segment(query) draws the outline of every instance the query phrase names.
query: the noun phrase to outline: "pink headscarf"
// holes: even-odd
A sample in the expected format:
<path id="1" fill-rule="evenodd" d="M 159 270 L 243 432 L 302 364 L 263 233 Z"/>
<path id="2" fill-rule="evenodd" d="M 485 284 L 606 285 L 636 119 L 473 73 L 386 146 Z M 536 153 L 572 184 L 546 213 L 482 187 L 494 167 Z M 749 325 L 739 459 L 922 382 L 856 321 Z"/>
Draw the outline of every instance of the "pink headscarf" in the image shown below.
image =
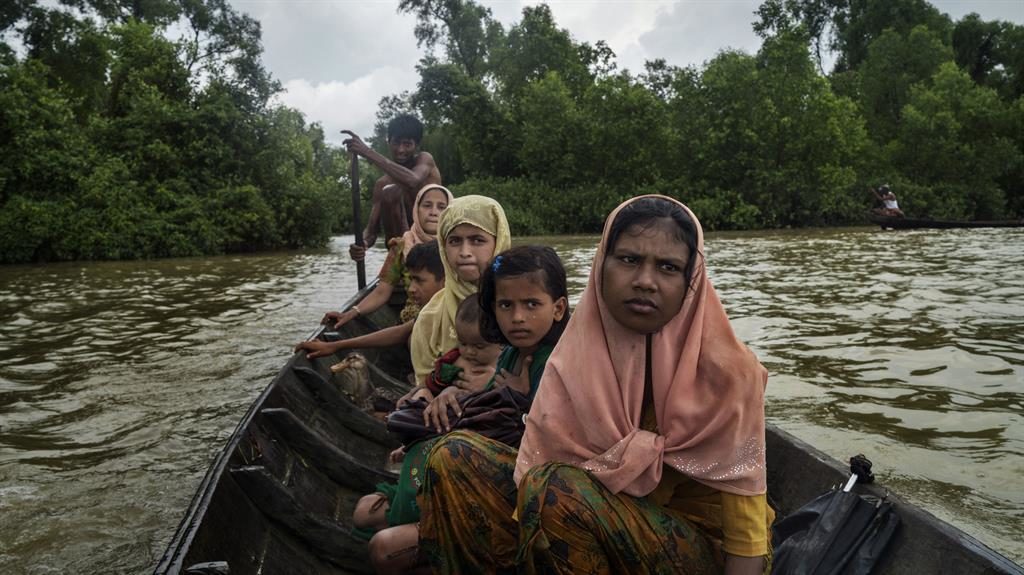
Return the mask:
<path id="1" fill-rule="evenodd" d="M 446 196 L 447 205 L 451 205 L 454 198 L 452 193 L 446 188 L 437 184 L 430 184 L 420 189 L 415 199 L 413 206 L 413 225 L 402 235 L 403 247 L 403 257 L 407 256 L 413 247 L 419 244 L 435 240 L 436 236 L 428 234 L 421 226 L 418 210 L 420 203 L 427 192 L 437 189 L 443 191 Z"/>
<path id="2" fill-rule="evenodd" d="M 652 492 L 661 480 L 663 463 L 712 488 L 741 495 L 758 495 L 766 492 L 763 397 L 768 373 L 750 350 L 735 336 L 721 302 L 708 278 L 704 260 L 703 232 L 696 217 L 683 204 L 664 196 L 643 196 L 623 202 L 607 219 L 586 289 L 565 331 L 549 359 L 529 415 L 515 470 L 517 483 L 530 468 L 549 461 L 562 461 L 587 469 L 613 492 L 641 496 Z M 640 430 L 644 394 L 646 335 L 627 329 L 612 318 L 603 300 L 601 285 L 606 243 L 612 223 L 624 206 L 643 197 L 656 197 L 681 205 L 697 225 L 697 250 L 691 285 L 680 312 L 652 337 L 652 389 L 659 434 Z"/>

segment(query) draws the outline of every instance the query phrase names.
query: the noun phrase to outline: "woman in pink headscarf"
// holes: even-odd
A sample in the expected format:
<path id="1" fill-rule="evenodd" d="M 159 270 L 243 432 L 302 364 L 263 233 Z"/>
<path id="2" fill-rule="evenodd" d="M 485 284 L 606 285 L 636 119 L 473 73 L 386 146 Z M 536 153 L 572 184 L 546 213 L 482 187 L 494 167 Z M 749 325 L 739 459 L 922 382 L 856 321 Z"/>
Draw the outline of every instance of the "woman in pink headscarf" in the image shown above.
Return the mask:
<path id="1" fill-rule="evenodd" d="M 768 569 L 772 513 L 766 502 L 763 397 L 767 374 L 752 352 L 737 339 L 707 274 L 703 254 L 703 233 L 695 216 L 682 204 L 664 196 L 646 196 L 626 201 L 609 216 L 585 292 L 563 336 L 549 360 L 528 419 L 519 453 L 469 433 L 451 434 L 432 450 L 421 495 L 421 547 L 436 572 L 518 570 L 561 573 L 760 573 Z"/>

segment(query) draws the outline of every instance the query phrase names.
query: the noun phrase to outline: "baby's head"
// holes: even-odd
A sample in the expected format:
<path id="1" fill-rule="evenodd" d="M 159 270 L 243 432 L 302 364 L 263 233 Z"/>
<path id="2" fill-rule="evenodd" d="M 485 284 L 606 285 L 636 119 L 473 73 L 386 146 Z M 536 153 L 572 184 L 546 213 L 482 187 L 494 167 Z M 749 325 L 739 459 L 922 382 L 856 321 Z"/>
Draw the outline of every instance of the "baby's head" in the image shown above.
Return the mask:
<path id="1" fill-rule="evenodd" d="M 478 297 L 475 293 L 466 297 L 459 306 L 456 315 L 455 327 L 460 353 L 460 357 L 477 366 L 495 366 L 502 349 L 502 345 L 488 342 L 482 336 L 480 330 L 480 321 L 481 309 L 479 305 Z"/>

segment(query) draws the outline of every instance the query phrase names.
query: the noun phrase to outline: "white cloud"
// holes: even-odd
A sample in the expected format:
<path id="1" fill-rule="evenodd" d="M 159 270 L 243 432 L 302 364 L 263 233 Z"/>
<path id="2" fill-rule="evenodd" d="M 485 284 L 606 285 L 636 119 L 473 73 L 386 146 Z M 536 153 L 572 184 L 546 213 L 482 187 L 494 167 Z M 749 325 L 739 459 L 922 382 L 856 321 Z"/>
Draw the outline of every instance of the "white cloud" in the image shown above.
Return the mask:
<path id="1" fill-rule="evenodd" d="M 754 12 L 761 3 L 755 0 L 735 0 L 718 2 L 700 1 L 677 2 L 659 19 L 658 26 L 642 35 L 638 40 L 648 59 L 663 58 L 670 64 L 681 66 L 693 65 L 699 66 L 723 50 L 736 49 L 753 54 L 760 48 L 761 40 L 752 30 L 752 23 L 755 19 Z"/>
<path id="2" fill-rule="evenodd" d="M 283 83 L 285 92 L 277 97 L 284 105 L 301 110 L 306 116 L 308 121 L 322 123 L 327 141 L 339 145 L 344 136 L 338 132 L 343 129 L 349 129 L 366 138 L 372 133 L 378 103 L 381 97 L 413 89 L 418 79 L 415 70 L 386 66 L 375 70 L 350 82 L 335 81 L 312 83 L 304 79 L 292 79 Z"/>
<path id="3" fill-rule="evenodd" d="M 260 21 L 264 48 L 263 62 L 280 81 L 302 78 L 314 83 L 338 81 L 349 82 L 365 76 L 382 67 L 398 67 L 412 70 L 421 56 L 413 32 L 414 16 L 396 13 L 398 1 L 308 0 L 232 0 L 232 5 Z"/>
<path id="4" fill-rule="evenodd" d="M 603 39 L 617 55 L 616 60 L 620 69 L 642 70 L 645 60 L 657 57 L 648 53 L 639 42 L 644 35 L 659 26 L 665 15 L 676 3 L 671 0 L 607 1 L 598 2 L 581 0 L 555 0 L 548 2 L 558 26 L 569 30 L 575 39 L 593 44 Z M 538 0 L 529 4 L 540 4 Z"/>
<path id="5" fill-rule="evenodd" d="M 372 128 L 379 100 L 384 96 L 415 90 L 418 78 L 414 67 L 423 54 L 417 46 L 413 32 L 415 17 L 396 13 L 398 0 L 231 0 L 234 6 L 258 19 L 262 24 L 265 65 L 287 90 L 279 100 L 306 113 L 307 120 L 321 123 L 330 142 L 338 143 L 342 139 L 337 130 L 348 128 L 367 135 Z M 549 0 L 558 27 L 567 28 L 576 40 L 594 43 L 602 39 L 615 51 L 619 68 L 641 73 L 646 60 L 661 58 L 676 66 L 701 65 L 723 49 L 732 48 L 754 54 L 762 44 L 751 27 L 759 0 Z M 957 20 L 973 10 L 986 19 L 1003 19 L 1024 24 L 1024 0 L 931 0 L 934 5 Z M 507 28 L 520 20 L 523 6 L 539 4 L 539 0 L 477 0 L 492 10 L 493 16 Z"/>

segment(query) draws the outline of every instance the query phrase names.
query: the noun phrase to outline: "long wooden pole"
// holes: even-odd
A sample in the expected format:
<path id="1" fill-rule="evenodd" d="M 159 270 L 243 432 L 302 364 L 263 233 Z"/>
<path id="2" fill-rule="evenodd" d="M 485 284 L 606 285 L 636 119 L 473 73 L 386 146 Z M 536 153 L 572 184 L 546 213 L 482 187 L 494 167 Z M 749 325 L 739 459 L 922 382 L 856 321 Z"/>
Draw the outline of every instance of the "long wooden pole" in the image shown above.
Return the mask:
<path id="1" fill-rule="evenodd" d="M 355 238 L 355 244 L 361 247 L 365 246 L 361 229 L 362 223 L 360 205 L 361 205 L 359 171 L 358 155 L 351 153 L 351 161 L 350 174 L 352 190 L 352 199 L 353 231 Z M 357 262 L 357 277 L 358 287 L 361 291 L 366 285 L 366 280 L 365 263 L 363 259 Z"/>

